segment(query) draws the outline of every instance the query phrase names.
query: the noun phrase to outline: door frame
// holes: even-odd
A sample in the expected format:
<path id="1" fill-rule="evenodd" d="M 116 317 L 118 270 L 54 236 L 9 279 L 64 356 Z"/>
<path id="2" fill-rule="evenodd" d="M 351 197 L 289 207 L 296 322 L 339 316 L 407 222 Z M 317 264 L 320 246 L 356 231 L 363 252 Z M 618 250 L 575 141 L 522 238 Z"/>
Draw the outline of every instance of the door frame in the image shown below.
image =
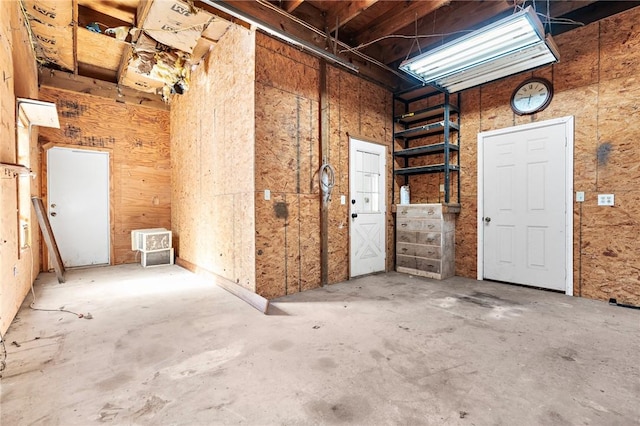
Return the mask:
<path id="1" fill-rule="evenodd" d="M 380 147 L 384 153 L 384 169 L 381 175 L 382 180 L 381 185 L 383 193 L 383 209 L 382 213 L 383 217 L 383 242 L 384 266 L 382 271 L 375 272 L 387 272 L 387 261 L 388 255 L 387 251 L 388 235 L 387 217 L 388 207 L 388 202 L 387 198 L 389 194 L 388 187 L 388 171 L 389 153 L 388 146 L 382 143 L 368 139 L 352 135 L 348 135 L 349 140 L 348 149 L 349 154 L 348 169 L 347 215 L 348 231 L 348 255 L 349 259 L 348 266 L 348 279 L 350 279 L 363 276 L 363 275 L 352 276 L 352 237 L 351 204 L 352 195 L 351 192 L 351 163 L 352 165 L 351 150 L 353 141 L 374 145 Z"/>
<path id="2" fill-rule="evenodd" d="M 114 157 L 112 148 L 91 147 L 62 143 L 50 142 L 42 145 L 41 158 L 41 192 L 44 205 L 49 206 L 48 199 L 49 195 L 48 192 L 49 174 L 47 156 L 48 149 L 57 148 L 64 148 L 73 150 L 99 152 L 108 154 L 109 174 L 108 178 L 109 194 L 109 229 L 110 233 L 109 240 L 109 266 L 115 265 L 115 235 L 114 200 Z M 48 249 L 42 240 L 41 244 L 42 250 L 42 259 L 43 270 L 52 270 L 53 266 L 49 257 Z M 104 266 L 105 265 L 99 265 L 95 267 Z"/>
<path id="3" fill-rule="evenodd" d="M 477 138 L 477 280 L 484 281 L 484 229 L 483 225 L 484 209 L 484 181 L 483 177 L 484 169 L 484 141 L 485 137 L 517 132 L 561 124 L 565 124 L 565 235 L 565 295 L 573 296 L 573 196 L 574 190 L 573 186 L 574 150 L 574 116 L 569 116 L 500 129 L 478 133 Z"/>

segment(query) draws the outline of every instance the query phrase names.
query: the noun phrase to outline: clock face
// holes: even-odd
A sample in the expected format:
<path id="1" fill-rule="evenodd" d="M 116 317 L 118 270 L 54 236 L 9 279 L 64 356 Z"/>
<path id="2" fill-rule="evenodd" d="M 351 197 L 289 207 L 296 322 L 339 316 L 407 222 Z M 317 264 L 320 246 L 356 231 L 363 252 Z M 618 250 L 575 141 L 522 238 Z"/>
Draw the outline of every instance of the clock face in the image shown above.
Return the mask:
<path id="1" fill-rule="evenodd" d="M 512 108 L 517 115 L 530 114 L 542 110 L 548 106 L 552 97 L 552 88 L 551 83 L 543 79 L 530 79 L 521 84 L 512 95 L 511 104 Z"/>

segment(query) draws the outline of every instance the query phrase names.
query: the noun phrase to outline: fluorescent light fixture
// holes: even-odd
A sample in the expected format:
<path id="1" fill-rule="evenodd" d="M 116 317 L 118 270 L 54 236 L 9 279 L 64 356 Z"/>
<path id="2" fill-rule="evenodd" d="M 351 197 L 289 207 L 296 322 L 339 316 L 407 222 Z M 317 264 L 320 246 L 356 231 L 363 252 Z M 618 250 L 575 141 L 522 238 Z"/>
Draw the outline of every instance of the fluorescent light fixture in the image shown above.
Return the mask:
<path id="1" fill-rule="evenodd" d="M 527 8 L 480 29 L 401 63 L 399 68 L 425 83 L 439 87 L 452 93 L 504 77 L 558 61 L 559 57 L 558 50 L 550 36 L 545 37 L 543 27 L 535 12 L 531 7 Z"/>

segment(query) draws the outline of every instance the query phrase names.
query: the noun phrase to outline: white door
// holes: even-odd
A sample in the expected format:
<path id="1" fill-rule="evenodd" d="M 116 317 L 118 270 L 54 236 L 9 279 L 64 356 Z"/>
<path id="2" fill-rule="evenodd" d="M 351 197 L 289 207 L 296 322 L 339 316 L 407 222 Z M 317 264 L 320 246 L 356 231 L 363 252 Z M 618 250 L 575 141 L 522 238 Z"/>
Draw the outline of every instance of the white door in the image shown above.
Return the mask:
<path id="1" fill-rule="evenodd" d="M 53 148 L 47 151 L 48 201 L 48 212 L 51 225 L 64 265 L 70 267 L 106 264 L 110 264 L 109 188 L 109 154 L 106 152 Z"/>
<path id="2" fill-rule="evenodd" d="M 567 263 L 567 254 L 572 249 L 570 229 L 567 222 L 567 211 L 571 211 L 572 190 L 570 181 L 572 174 L 567 173 L 568 130 L 566 122 L 555 120 L 551 122 L 517 127 L 496 132 L 488 132 L 479 136 L 479 141 L 482 145 L 482 198 L 481 232 L 483 239 L 483 278 L 558 290 L 567 290 L 567 270 L 571 268 L 571 263 Z"/>
<path id="3" fill-rule="evenodd" d="M 366 142 L 350 138 L 350 164 L 349 169 L 350 193 L 350 276 L 352 277 L 385 270 L 386 250 L 386 230 L 385 223 L 386 207 L 385 196 L 386 148 L 381 145 Z"/>

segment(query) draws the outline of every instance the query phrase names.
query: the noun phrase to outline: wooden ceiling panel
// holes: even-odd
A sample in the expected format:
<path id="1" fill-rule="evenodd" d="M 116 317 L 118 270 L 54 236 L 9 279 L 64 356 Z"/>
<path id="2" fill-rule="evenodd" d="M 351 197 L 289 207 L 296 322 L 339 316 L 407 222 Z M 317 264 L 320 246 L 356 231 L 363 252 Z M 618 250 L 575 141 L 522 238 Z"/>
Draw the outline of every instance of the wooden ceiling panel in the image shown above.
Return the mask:
<path id="1" fill-rule="evenodd" d="M 106 1 L 102 0 L 78 0 L 78 5 L 112 17 L 126 23 L 133 25 L 135 22 L 136 13 L 140 0 L 110 0 Z"/>
<path id="2" fill-rule="evenodd" d="M 79 63 L 89 65 L 97 66 L 101 68 L 113 71 L 114 77 L 117 70 L 126 47 L 127 43 L 106 35 L 93 32 L 83 28 L 78 28 L 78 51 L 77 58 Z"/>

